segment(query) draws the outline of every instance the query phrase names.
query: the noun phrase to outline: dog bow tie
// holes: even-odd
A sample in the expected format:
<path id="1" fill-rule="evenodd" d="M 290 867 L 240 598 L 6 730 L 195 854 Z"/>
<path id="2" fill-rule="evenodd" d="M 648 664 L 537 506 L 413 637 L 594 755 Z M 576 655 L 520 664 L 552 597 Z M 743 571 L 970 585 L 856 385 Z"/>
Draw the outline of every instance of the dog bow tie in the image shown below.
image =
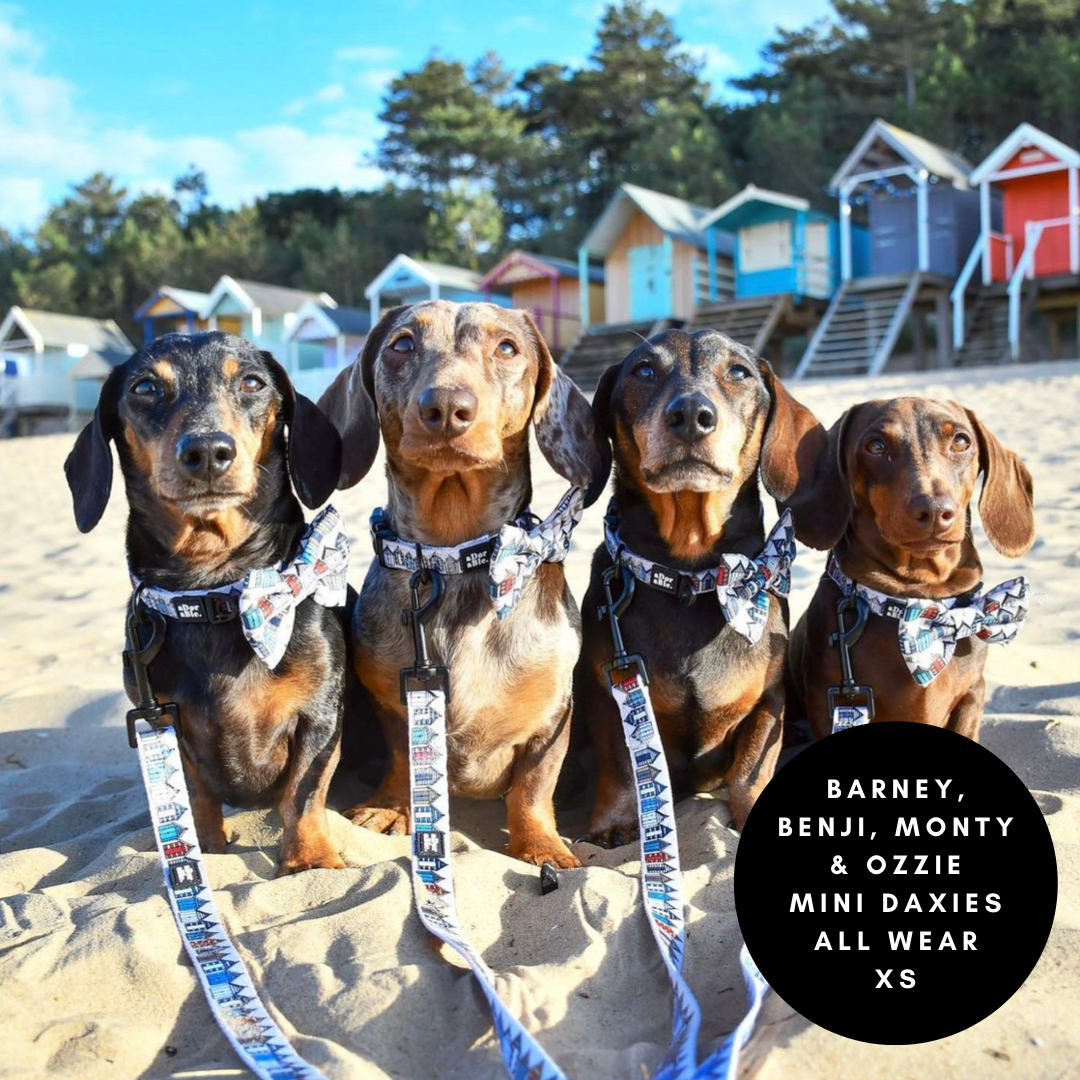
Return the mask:
<path id="1" fill-rule="evenodd" d="M 792 515 L 787 509 L 770 532 L 760 553 L 753 558 L 741 554 L 723 553 L 717 567 L 695 572 L 672 569 L 629 551 L 619 538 L 615 513 L 610 510 L 605 522 L 605 542 L 612 559 L 628 568 L 635 578 L 659 590 L 681 595 L 684 589 L 696 594 L 715 591 L 726 620 L 731 628 L 755 645 L 763 635 L 769 612 L 769 591 L 785 597 L 790 589 L 790 572 L 796 553 Z"/>
<path id="2" fill-rule="evenodd" d="M 284 656 L 293 632 L 296 606 L 310 596 L 323 607 L 340 607 L 346 603 L 349 544 L 340 515 L 332 506 L 327 506 L 308 525 L 301 539 L 298 553 L 280 567 L 253 569 L 238 583 L 220 588 L 179 592 L 143 585 L 133 577 L 140 601 L 151 609 L 182 622 L 222 622 L 238 616 L 244 636 L 257 656 L 273 670 Z"/>
<path id="3" fill-rule="evenodd" d="M 941 673 L 952 659 L 958 642 L 970 636 L 991 643 L 1007 644 L 1016 636 L 1027 615 L 1028 584 L 1023 577 L 1008 580 L 984 594 L 977 593 L 965 604 L 960 597 L 931 600 L 893 597 L 853 581 L 844 574 L 834 556 L 830 556 L 827 572 L 845 595 L 856 594 L 864 598 L 873 612 L 897 620 L 900 650 L 909 671 L 917 683 L 925 687 Z"/>
<path id="4" fill-rule="evenodd" d="M 497 534 L 481 536 L 457 545 L 439 546 L 404 540 L 393 531 L 387 514 L 381 507 L 373 513 L 371 521 L 372 535 L 378 562 L 389 569 L 415 571 L 424 567 L 448 576 L 488 567 L 489 588 L 497 618 L 501 620 L 514 610 L 528 581 L 542 562 L 560 562 L 566 558 L 573 530 L 580 521 L 584 506 L 584 492 L 575 486 L 569 490 L 549 516 L 541 521 L 529 513 L 502 526 Z"/>
<path id="5" fill-rule="evenodd" d="M 523 589 L 541 563 L 564 561 L 569 550 L 573 530 L 580 521 L 584 506 L 584 492 L 575 486 L 569 490 L 549 516 L 531 528 L 516 522 L 504 524 L 496 536 L 489 565 L 490 587 L 497 618 L 501 620 L 511 613 L 519 600 Z"/>

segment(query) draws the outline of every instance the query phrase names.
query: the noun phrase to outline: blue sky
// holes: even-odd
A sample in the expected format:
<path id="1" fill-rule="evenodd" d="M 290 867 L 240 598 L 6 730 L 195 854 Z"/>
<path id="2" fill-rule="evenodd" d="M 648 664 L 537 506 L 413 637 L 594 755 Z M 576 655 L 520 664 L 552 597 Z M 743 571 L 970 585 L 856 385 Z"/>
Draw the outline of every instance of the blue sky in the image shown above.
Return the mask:
<path id="1" fill-rule="evenodd" d="M 19 5 L 0 0 L 0 226 L 31 227 L 70 184 L 103 169 L 134 189 L 170 189 L 172 180 L 194 162 L 207 173 L 212 200 L 231 206 L 268 192 L 305 186 L 359 188 L 381 183 L 382 175 L 367 162 L 380 135 L 379 112 L 383 89 L 394 74 L 420 66 L 433 49 L 468 63 L 491 48 L 516 72 L 544 59 L 578 65 L 588 58 L 604 3 L 538 0 L 525 4 L 475 0 L 463 5 L 429 0 L 359 0 L 302 4 L 292 0 L 189 0 L 184 5 L 136 3 L 131 0 L 29 0 Z M 686 45 L 703 59 L 717 94 L 730 96 L 724 80 L 759 67 L 759 51 L 777 26 L 796 27 L 827 13 L 828 0 L 780 0 L 756 5 L 743 0 L 656 0 L 654 5 L 670 15 Z"/>

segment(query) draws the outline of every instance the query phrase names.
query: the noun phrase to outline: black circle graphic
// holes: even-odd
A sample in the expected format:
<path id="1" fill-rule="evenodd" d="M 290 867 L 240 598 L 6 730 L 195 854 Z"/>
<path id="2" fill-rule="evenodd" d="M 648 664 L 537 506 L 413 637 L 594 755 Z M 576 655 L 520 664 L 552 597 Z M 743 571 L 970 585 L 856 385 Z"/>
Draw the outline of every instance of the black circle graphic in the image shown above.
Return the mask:
<path id="1" fill-rule="evenodd" d="M 784 766 L 764 789 L 747 820 L 737 851 L 734 884 L 737 914 L 749 953 L 780 997 L 814 1023 L 844 1037 L 882 1044 L 907 1044 L 945 1038 L 986 1018 L 1014 994 L 1036 963 L 1049 936 L 1057 901 L 1057 867 L 1052 841 L 1038 805 L 1019 778 L 996 755 L 961 735 L 927 725 L 897 722 L 871 724 L 840 733 L 809 746 Z"/>

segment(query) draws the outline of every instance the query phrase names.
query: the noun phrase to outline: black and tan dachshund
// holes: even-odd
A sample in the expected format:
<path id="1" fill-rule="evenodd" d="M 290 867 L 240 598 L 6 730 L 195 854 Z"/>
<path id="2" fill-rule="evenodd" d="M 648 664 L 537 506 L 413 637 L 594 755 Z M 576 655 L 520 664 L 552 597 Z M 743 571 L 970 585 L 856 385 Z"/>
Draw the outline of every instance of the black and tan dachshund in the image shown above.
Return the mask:
<path id="1" fill-rule="evenodd" d="M 286 373 L 271 356 L 238 337 L 212 332 L 162 337 L 137 352 L 106 379 L 93 421 L 82 431 L 65 465 L 79 529 L 86 533 L 98 523 L 109 498 L 112 476 L 111 441 L 116 444 L 128 499 L 127 552 L 131 574 L 145 584 L 173 591 L 207 589 L 240 581 L 249 570 L 278 566 L 295 552 L 306 523 L 289 479 L 308 508 L 318 507 L 332 492 L 340 467 L 340 438 L 314 404 L 294 391 Z M 283 827 L 279 872 L 344 866 L 327 829 L 326 791 L 339 756 L 346 658 L 345 614 L 305 598 L 296 606 L 293 633 L 283 657 L 272 670 L 250 648 L 236 619 L 215 624 L 168 619 L 164 645 L 148 670 L 157 699 L 180 704 L 180 746 L 200 843 L 206 852 L 223 852 L 227 842 L 221 804 L 248 807 L 277 805 Z M 124 677 L 134 701 L 131 671 Z"/>
<path id="2" fill-rule="evenodd" d="M 450 547 L 496 532 L 527 510 L 531 494 L 529 430 L 558 474 L 596 499 L 611 469 L 607 442 L 596 435 L 588 402 L 555 364 L 530 315 L 488 304 L 433 301 L 388 311 L 372 331 L 359 361 L 340 375 L 318 404 L 344 435 L 342 487 L 351 485 L 370 465 L 369 432 L 375 428 L 376 407 L 387 458 L 388 520 L 401 539 Z M 580 865 L 557 832 L 552 797 L 569 738 L 572 674 L 580 643 L 580 616 L 559 562 L 540 563 L 508 618 L 496 617 L 487 565 L 446 577 L 442 601 L 427 630 L 433 662 L 448 667 L 451 690 L 448 718 L 450 791 L 477 798 L 507 797 L 510 855 L 535 864 Z M 399 693 L 399 672 L 414 661 L 413 640 L 400 615 L 410 602 L 409 575 L 375 562 L 366 576 L 354 622 L 356 672 L 372 697 L 390 749 L 388 773 L 370 801 L 345 813 L 355 822 L 378 831 L 398 833 L 409 830 L 408 720 Z"/>
<path id="3" fill-rule="evenodd" d="M 670 595 L 683 575 L 717 571 L 723 554 L 758 557 L 765 541 L 759 480 L 776 500 L 785 500 L 813 470 L 823 430 L 814 416 L 787 393 L 766 362 L 720 332 L 670 330 L 652 337 L 603 374 L 592 404 L 598 426 L 612 439 L 615 465 L 613 508 L 626 551 L 665 568 L 663 588 L 638 585 L 621 621 L 627 650 L 644 654 L 653 706 L 677 793 L 711 790 L 726 779 L 734 822 L 741 827 L 757 796 L 773 774 L 781 743 L 784 702 L 783 672 L 787 635 L 787 599 L 768 592 L 767 622 L 756 644 L 728 624 L 716 593 Z M 633 776 L 618 713 L 611 696 L 605 666 L 613 660 L 613 638 L 596 613 L 604 601 L 601 576 L 614 562 L 605 543 L 596 550 L 589 588 L 583 603 L 584 638 L 576 685 L 576 716 L 589 724 L 597 759 L 598 786 L 587 839 L 606 847 L 627 843 L 638 835 Z"/>

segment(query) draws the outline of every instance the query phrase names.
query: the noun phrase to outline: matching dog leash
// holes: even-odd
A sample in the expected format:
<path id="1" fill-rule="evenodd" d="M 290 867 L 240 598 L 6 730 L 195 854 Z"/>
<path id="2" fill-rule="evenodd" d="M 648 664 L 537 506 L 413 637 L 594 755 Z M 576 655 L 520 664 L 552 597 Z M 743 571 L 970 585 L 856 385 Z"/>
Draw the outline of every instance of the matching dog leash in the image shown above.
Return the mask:
<path id="1" fill-rule="evenodd" d="M 1009 644 L 1019 631 L 1027 615 L 1028 584 L 1023 577 L 1008 580 L 983 594 L 980 586 L 966 594 L 937 600 L 895 597 L 856 582 L 843 572 L 834 553 L 830 553 L 825 572 L 843 594 L 836 606 L 838 630 L 830 636 L 830 643 L 839 649 L 842 676 L 840 686 L 827 688 L 827 700 L 833 733 L 871 722 L 875 714 L 872 686 L 855 684 L 849 652 L 861 636 L 871 613 L 897 620 L 899 649 L 914 681 L 925 688 L 949 665 L 959 641 L 972 636 L 991 644 Z M 848 617 L 853 612 L 854 620 L 849 626 Z"/>
<path id="2" fill-rule="evenodd" d="M 214 1018 L 244 1064 L 262 1080 L 326 1080 L 321 1073 L 298 1056 L 261 1001 L 244 962 L 233 944 L 216 907 L 193 818 L 178 741 L 180 721 L 177 703 L 157 703 L 146 670 L 163 643 L 166 631 L 165 616 L 151 609 L 143 609 L 136 591 L 129 604 L 125 658 L 136 680 L 138 702 L 126 715 L 129 744 L 137 750 L 168 899 L 182 941 L 198 977 Z M 150 633 L 144 642 L 139 635 L 147 627 Z"/>
<path id="3" fill-rule="evenodd" d="M 447 706 L 450 700 L 449 669 L 429 662 L 424 624 L 436 613 L 443 594 L 442 572 L 420 567 L 410 576 L 411 607 L 403 613 L 414 634 L 415 664 L 401 671 L 401 695 L 408 712 L 410 759 L 410 804 L 412 823 L 411 872 L 416 909 L 425 928 L 456 951 L 470 966 L 489 1004 L 505 1067 L 513 1080 L 567 1080 L 561 1070 L 502 1001 L 496 989 L 494 973 L 462 931 L 456 908 L 451 855 L 447 733 Z M 420 589 L 429 584 L 432 590 L 426 601 L 421 602 Z"/>
<path id="4" fill-rule="evenodd" d="M 749 1003 L 748 1013 L 722 1045 L 699 1065 L 696 1051 L 702 1011 L 682 972 L 686 937 L 677 830 L 669 768 L 649 694 L 647 669 L 642 655 L 626 651 L 619 621 L 633 597 L 636 581 L 653 575 L 655 566 L 631 554 L 620 541 L 602 580 L 606 600 L 597 617 L 608 620 L 615 657 L 605 668 L 633 769 L 640 839 L 642 899 L 651 930 L 665 965 L 673 991 L 673 1032 L 670 1044 L 653 1074 L 653 1080 L 726 1080 L 737 1076 L 740 1052 L 750 1038 L 768 986 L 744 945 L 739 954 Z M 765 545 L 773 564 L 767 574 L 746 567 L 741 584 L 755 581 L 759 587 L 732 598 L 740 603 L 761 609 L 757 597 L 763 595 L 768 615 L 767 586 L 786 594 L 794 552 L 790 515 L 785 514 Z M 765 619 L 756 617 L 729 619 L 733 628 L 751 641 L 760 640 Z M 611 586 L 617 576 L 622 590 L 615 598 Z M 665 582 L 661 591 L 681 594 Z M 690 596 L 711 590 L 707 587 L 692 590 Z M 608 532 L 617 539 L 617 525 Z M 729 607 L 720 599 L 727 618 Z"/>

